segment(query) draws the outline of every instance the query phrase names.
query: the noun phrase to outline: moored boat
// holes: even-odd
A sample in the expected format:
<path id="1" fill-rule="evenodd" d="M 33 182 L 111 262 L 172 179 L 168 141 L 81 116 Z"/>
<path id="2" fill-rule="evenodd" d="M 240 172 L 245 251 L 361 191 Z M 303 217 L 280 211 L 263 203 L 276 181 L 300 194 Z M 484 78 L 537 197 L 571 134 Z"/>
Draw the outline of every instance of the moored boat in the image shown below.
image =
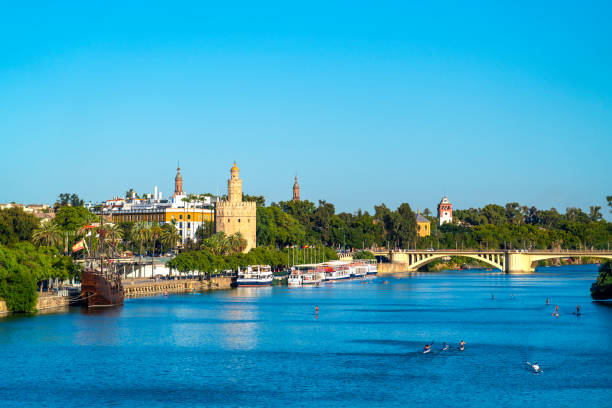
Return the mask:
<path id="1" fill-rule="evenodd" d="M 351 278 L 362 278 L 366 276 L 368 272 L 368 264 L 362 260 L 358 260 L 351 263 L 349 269 L 350 267 L 350 274 Z"/>
<path id="2" fill-rule="evenodd" d="M 324 281 L 335 281 L 348 279 L 351 277 L 349 264 L 344 261 L 329 261 L 321 264 L 322 270 L 324 274 Z"/>
<path id="3" fill-rule="evenodd" d="M 109 272 L 102 273 L 93 269 L 81 271 L 81 299 L 87 307 L 106 307 L 123 305 L 124 301 L 124 291 L 119 273 Z"/>
<path id="4" fill-rule="evenodd" d="M 292 286 L 319 284 L 323 279 L 323 272 L 320 266 L 316 264 L 305 264 L 301 265 L 295 265 L 291 268 L 291 272 L 288 278 L 288 284 Z"/>
<path id="5" fill-rule="evenodd" d="M 238 271 L 237 286 L 267 286 L 272 284 L 273 278 L 273 274 L 270 265 L 249 265 L 246 269 Z"/>
<path id="6" fill-rule="evenodd" d="M 376 275 L 378 271 L 377 266 L 376 260 L 367 260 L 367 267 L 368 265 L 367 275 Z"/>

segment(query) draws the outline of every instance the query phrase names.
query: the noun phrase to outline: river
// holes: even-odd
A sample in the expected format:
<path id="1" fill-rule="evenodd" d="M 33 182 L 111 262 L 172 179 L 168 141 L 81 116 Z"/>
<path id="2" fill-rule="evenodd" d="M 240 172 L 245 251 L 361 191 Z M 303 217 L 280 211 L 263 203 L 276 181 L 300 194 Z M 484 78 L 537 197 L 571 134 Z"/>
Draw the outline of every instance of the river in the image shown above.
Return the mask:
<path id="1" fill-rule="evenodd" d="M 595 265 L 540 268 L 532 275 L 511 276 L 489 271 L 452 271 L 377 278 L 366 284 L 355 281 L 300 288 L 243 288 L 192 295 L 129 299 L 122 308 L 92 312 L 75 308 L 66 313 L 0 319 L 0 407 L 74 407 L 275 406 L 326 406 L 507 407 L 608 407 L 612 406 L 612 305 L 591 302 L 588 289 L 598 274 Z M 538 362 L 544 372 L 535 375 L 524 362 Z M 422 354 L 424 344 L 434 340 L 433 353 Z M 448 352 L 439 351 L 443 340 L 453 345 Z M 465 352 L 455 349 L 461 339 L 466 340 Z M 552 317 L 553 305 L 559 305 L 560 317 Z M 572 314 L 577 304 L 581 305 L 582 315 Z"/>

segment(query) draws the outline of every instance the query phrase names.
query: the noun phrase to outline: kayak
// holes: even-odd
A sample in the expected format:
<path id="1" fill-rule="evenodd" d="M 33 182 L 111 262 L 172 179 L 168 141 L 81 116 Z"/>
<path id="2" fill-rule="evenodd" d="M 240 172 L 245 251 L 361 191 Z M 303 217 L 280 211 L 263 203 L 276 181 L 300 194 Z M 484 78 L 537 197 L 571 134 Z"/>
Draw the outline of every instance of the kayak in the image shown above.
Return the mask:
<path id="1" fill-rule="evenodd" d="M 427 349 L 423 351 L 423 354 L 428 353 L 432 350 L 431 349 Z"/>

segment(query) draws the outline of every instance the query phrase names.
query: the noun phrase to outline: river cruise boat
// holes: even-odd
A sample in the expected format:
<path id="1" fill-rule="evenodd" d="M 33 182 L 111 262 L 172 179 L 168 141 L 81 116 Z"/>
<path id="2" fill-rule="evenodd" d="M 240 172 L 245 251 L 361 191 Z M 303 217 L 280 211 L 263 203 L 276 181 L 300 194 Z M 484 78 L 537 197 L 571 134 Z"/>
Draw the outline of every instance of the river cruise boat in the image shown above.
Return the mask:
<path id="1" fill-rule="evenodd" d="M 361 260 L 356 260 L 351 263 L 349 269 L 350 267 L 350 274 L 351 278 L 363 278 L 368 274 L 369 264 Z"/>
<path id="2" fill-rule="evenodd" d="M 376 260 L 366 260 L 366 263 L 368 267 L 367 275 L 376 275 L 378 271 L 377 267 L 377 263 Z"/>
<path id="3" fill-rule="evenodd" d="M 320 283 L 323 279 L 323 272 L 321 267 L 317 264 L 305 264 L 301 265 L 296 265 L 291 268 L 291 272 L 288 278 L 288 285 L 292 286 L 311 285 L 315 285 Z"/>
<path id="4" fill-rule="evenodd" d="M 352 276 L 351 275 L 349 263 L 342 261 L 329 261 L 322 264 L 321 265 L 324 275 L 323 279 L 326 281 L 336 281 L 348 279 Z"/>
<path id="5" fill-rule="evenodd" d="M 273 278 L 273 274 L 270 265 L 249 265 L 246 269 L 238 271 L 237 286 L 267 286 L 272 285 Z"/>

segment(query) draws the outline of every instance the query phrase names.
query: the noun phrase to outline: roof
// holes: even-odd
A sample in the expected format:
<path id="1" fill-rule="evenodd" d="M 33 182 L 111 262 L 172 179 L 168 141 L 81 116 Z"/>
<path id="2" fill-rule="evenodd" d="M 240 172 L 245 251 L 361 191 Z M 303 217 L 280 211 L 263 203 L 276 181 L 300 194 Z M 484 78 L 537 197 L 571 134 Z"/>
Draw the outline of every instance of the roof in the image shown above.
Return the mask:
<path id="1" fill-rule="evenodd" d="M 417 214 L 416 217 L 416 222 L 419 223 L 429 223 L 430 221 L 422 215 L 421 214 Z"/>

